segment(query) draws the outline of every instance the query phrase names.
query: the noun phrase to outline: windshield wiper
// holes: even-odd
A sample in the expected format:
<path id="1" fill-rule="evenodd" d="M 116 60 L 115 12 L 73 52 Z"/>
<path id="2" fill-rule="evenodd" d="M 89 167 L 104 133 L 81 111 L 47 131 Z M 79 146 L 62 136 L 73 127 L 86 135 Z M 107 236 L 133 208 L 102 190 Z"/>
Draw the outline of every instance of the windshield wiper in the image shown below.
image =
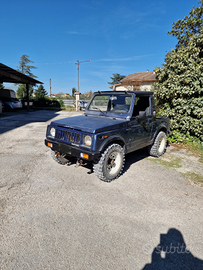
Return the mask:
<path id="1" fill-rule="evenodd" d="M 98 110 L 104 114 L 104 112 L 99 108 L 94 106 L 94 107 L 91 108 L 96 109 Z"/>

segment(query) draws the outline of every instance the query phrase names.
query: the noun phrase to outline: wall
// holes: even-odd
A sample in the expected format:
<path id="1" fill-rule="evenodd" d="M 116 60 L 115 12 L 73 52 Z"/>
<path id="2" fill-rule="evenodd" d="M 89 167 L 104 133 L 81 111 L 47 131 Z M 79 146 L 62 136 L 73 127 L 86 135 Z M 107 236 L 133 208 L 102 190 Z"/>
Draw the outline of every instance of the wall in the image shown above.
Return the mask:
<path id="1" fill-rule="evenodd" d="M 134 88 L 132 85 L 126 86 L 120 85 L 116 86 L 111 90 L 119 91 L 123 91 L 128 90 L 126 91 L 134 90 L 147 91 L 151 91 L 152 89 L 151 90 L 153 83 L 154 82 L 143 82 L 141 86 L 137 86 L 136 89 L 134 85 Z"/>

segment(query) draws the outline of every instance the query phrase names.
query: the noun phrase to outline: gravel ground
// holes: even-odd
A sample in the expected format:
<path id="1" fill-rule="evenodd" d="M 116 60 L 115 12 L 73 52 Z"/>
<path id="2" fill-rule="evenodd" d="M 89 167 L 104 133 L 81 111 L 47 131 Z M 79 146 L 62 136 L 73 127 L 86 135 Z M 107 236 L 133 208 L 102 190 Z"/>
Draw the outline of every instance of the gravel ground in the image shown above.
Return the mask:
<path id="1" fill-rule="evenodd" d="M 0 245 L 0 269 L 65 269 L 93 269 L 111 270 L 130 269 L 203 269 L 203 187 L 188 180 L 182 175 L 183 165 L 178 168 L 169 167 L 155 162 L 153 158 L 148 157 L 145 150 L 135 152 L 126 156 L 126 163 L 123 175 L 118 179 L 110 183 L 101 182 L 87 167 L 61 166 L 52 160 L 49 149 L 44 145 L 46 126 L 52 120 L 76 115 L 76 113 L 44 111 L 37 111 L 0 118 Z M 185 154 L 192 157 L 189 152 L 174 151 L 177 149 L 169 148 L 162 159 L 171 160 L 172 155 L 177 155 L 188 171 L 192 162 L 184 158 Z M 193 158 L 196 173 L 202 174 L 202 163 L 197 166 L 198 159 Z"/>

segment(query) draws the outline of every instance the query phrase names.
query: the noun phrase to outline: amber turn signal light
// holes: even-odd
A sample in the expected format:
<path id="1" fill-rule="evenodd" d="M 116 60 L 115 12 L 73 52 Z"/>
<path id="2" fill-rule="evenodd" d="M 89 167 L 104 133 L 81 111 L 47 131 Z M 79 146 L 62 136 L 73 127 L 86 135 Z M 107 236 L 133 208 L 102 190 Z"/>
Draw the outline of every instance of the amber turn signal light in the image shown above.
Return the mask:
<path id="1" fill-rule="evenodd" d="M 51 148 L 52 147 L 52 143 L 48 142 L 47 141 L 47 146 Z"/>

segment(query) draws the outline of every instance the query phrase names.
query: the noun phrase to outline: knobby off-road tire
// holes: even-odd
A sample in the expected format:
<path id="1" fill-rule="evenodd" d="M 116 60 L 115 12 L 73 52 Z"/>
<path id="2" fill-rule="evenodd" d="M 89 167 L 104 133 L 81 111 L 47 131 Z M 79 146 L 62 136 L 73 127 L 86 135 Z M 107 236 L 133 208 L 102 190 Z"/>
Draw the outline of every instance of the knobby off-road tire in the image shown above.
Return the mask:
<path id="1" fill-rule="evenodd" d="M 114 179 L 118 178 L 122 172 L 124 166 L 125 160 L 125 156 L 124 149 L 118 144 L 111 144 L 113 145 L 109 145 L 107 149 L 102 154 L 98 162 L 94 164 L 93 165 L 93 170 L 97 177 L 101 180 L 106 182 L 110 182 Z"/>
<path id="2" fill-rule="evenodd" d="M 166 145 L 167 141 L 165 132 L 161 131 L 160 131 L 156 137 L 155 141 L 154 142 L 149 148 L 149 153 L 150 155 L 155 157 L 159 157 L 165 153 L 166 149 Z"/>
<path id="3" fill-rule="evenodd" d="M 51 156 L 55 162 L 56 161 L 58 164 L 65 165 L 70 165 L 71 162 L 65 157 L 61 156 L 57 157 L 56 152 L 51 149 L 50 152 L 51 150 Z"/>

